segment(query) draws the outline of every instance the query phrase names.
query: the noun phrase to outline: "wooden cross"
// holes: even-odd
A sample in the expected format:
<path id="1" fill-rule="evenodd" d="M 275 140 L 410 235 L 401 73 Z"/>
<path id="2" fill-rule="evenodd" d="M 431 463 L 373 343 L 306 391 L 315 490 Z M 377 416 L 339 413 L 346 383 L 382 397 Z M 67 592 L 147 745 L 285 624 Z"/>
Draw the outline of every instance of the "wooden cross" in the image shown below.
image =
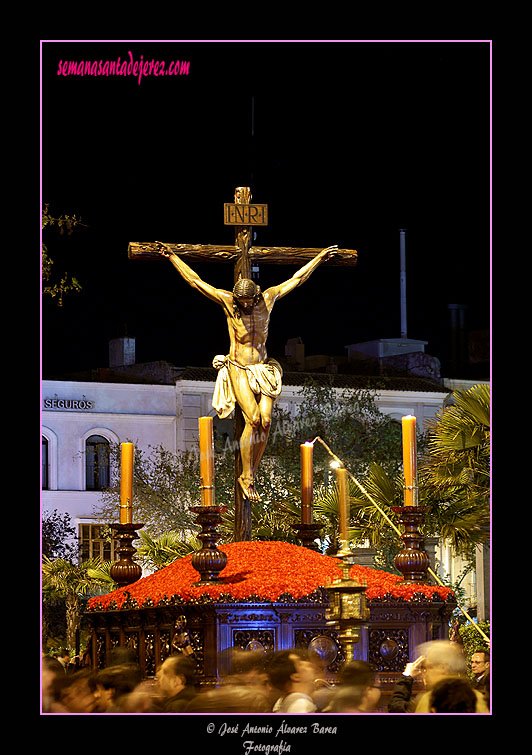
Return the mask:
<path id="1" fill-rule="evenodd" d="M 252 234 L 254 226 L 267 225 L 267 205 L 251 205 L 251 191 L 249 187 L 239 187 L 235 189 L 234 204 L 224 204 L 224 224 L 235 226 L 235 241 L 233 245 L 210 245 L 165 243 L 165 247 L 182 257 L 188 262 L 204 261 L 234 262 L 234 283 L 240 278 L 251 278 L 251 264 L 277 264 L 302 265 L 308 262 L 321 252 L 322 248 L 296 247 L 274 247 L 252 246 Z M 240 454 L 237 447 L 235 451 L 235 527 L 234 537 L 235 541 L 251 540 L 251 503 L 243 496 L 240 486 L 236 482 L 242 471 Z M 164 259 L 157 250 L 161 246 L 156 242 L 145 243 L 137 242 L 130 242 L 128 250 L 129 259 Z M 328 264 L 339 265 L 355 265 L 357 260 L 357 251 L 349 249 L 339 249 Z M 239 440 L 244 426 L 242 413 L 237 403 L 235 410 L 235 440 Z"/>

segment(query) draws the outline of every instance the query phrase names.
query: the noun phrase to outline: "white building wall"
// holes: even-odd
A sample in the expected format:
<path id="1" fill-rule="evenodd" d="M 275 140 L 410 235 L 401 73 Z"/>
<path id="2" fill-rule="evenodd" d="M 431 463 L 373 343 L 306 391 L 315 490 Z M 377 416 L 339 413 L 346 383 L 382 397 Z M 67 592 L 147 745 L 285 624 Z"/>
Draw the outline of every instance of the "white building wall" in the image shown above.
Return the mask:
<path id="1" fill-rule="evenodd" d="M 463 573 L 467 563 L 459 556 L 454 555 L 449 543 L 440 541 L 436 547 L 436 573 L 440 579 L 446 583 L 456 584 L 460 579 L 460 585 L 464 590 L 471 604 L 476 603 L 477 587 L 476 573 L 474 569 L 464 576 Z"/>
<path id="2" fill-rule="evenodd" d="M 42 490 L 42 510 L 69 513 L 74 523 L 94 521 L 94 509 L 100 498 L 99 491 L 86 491 L 85 470 L 85 441 L 92 435 L 101 435 L 113 443 L 129 441 L 142 451 L 148 452 L 150 446 L 160 445 L 174 453 L 177 448 L 177 436 L 176 391 L 175 386 L 62 381 L 42 381 L 42 435 L 48 440 L 49 460 L 48 468 L 49 478 L 48 490 Z"/>
<path id="3" fill-rule="evenodd" d="M 216 416 L 212 404 L 212 397 L 214 390 L 214 382 L 188 380 L 176 382 L 177 404 L 181 411 L 182 426 L 178 432 L 177 446 L 179 450 L 195 450 L 199 441 L 198 416 Z M 428 419 L 432 419 L 443 406 L 443 402 L 447 394 L 439 392 L 426 392 L 379 390 L 375 397 L 375 403 L 381 412 L 399 420 L 407 414 L 416 416 L 418 426 L 422 432 Z M 276 404 L 282 409 L 290 412 L 293 417 L 303 401 L 300 386 L 283 386 L 282 392 Z M 340 395 L 344 389 L 336 389 Z"/>

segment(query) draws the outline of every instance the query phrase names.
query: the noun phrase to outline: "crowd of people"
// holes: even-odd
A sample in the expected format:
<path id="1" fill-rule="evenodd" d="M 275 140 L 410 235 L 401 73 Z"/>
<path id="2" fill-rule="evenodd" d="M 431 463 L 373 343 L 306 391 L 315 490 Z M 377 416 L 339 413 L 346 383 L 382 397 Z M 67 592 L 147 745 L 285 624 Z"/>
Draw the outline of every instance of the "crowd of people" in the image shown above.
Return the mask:
<path id="1" fill-rule="evenodd" d="M 139 666 L 123 647 L 112 651 L 104 668 L 96 671 L 85 668 L 78 669 L 70 662 L 68 651 L 58 657 L 43 656 L 42 675 L 42 711 L 51 714 L 121 713 L 125 714 L 148 713 L 251 713 L 256 714 L 279 713 L 351 713 L 356 714 L 383 713 L 489 713 L 489 654 L 482 650 L 473 654 L 471 664 L 473 679 L 468 677 L 466 660 L 462 647 L 453 642 L 435 641 L 421 647 L 418 659 L 408 664 L 383 709 L 378 676 L 366 661 L 356 660 L 343 664 L 333 684 L 325 678 L 319 656 L 296 649 L 283 650 L 268 656 L 261 652 L 231 650 L 230 673 L 215 687 L 200 689 L 197 684 L 195 663 L 190 656 L 179 652 L 169 657 L 158 668 L 154 679 L 142 679 Z"/>

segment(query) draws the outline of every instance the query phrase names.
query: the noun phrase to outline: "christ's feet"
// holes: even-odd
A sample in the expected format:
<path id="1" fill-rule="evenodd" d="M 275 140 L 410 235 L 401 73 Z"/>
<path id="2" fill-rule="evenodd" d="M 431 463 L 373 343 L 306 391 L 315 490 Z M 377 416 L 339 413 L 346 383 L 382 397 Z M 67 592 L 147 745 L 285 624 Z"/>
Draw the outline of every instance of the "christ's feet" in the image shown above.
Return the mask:
<path id="1" fill-rule="evenodd" d="M 253 481 L 242 476 L 238 478 L 238 482 L 240 486 L 244 496 L 249 500 L 253 502 L 261 502 L 261 498 L 255 489 Z"/>

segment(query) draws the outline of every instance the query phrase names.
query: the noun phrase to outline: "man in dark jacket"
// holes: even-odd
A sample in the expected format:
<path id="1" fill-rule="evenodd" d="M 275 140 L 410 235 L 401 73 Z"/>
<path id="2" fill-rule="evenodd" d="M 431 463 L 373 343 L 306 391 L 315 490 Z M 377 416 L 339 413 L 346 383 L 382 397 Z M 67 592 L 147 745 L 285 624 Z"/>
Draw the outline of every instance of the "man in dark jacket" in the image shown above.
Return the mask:
<path id="1" fill-rule="evenodd" d="M 157 672 L 157 681 L 162 696 L 161 705 L 163 712 L 173 713 L 182 712 L 188 704 L 197 694 L 194 686 L 195 674 L 195 667 L 194 662 L 184 655 L 173 655 L 165 660 Z"/>
<path id="2" fill-rule="evenodd" d="M 412 698 L 413 687 L 416 679 L 423 679 L 424 673 L 424 664 L 425 660 L 424 656 L 419 656 L 415 661 L 407 664 L 402 676 L 396 683 L 388 704 L 388 713 L 395 713 L 414 712 L 416 698 Z"/>
<path id="3" fill-rule="evenodd" d="M 481 649 L 474 652 L 471 657 L 471 670 L 474 675 L 474 678 L 472 684 L 473 689 L 478 690 L 484 697 L 489 707 L 490 691 L 490 660 L 489 653 L 483 649 Z"/>

